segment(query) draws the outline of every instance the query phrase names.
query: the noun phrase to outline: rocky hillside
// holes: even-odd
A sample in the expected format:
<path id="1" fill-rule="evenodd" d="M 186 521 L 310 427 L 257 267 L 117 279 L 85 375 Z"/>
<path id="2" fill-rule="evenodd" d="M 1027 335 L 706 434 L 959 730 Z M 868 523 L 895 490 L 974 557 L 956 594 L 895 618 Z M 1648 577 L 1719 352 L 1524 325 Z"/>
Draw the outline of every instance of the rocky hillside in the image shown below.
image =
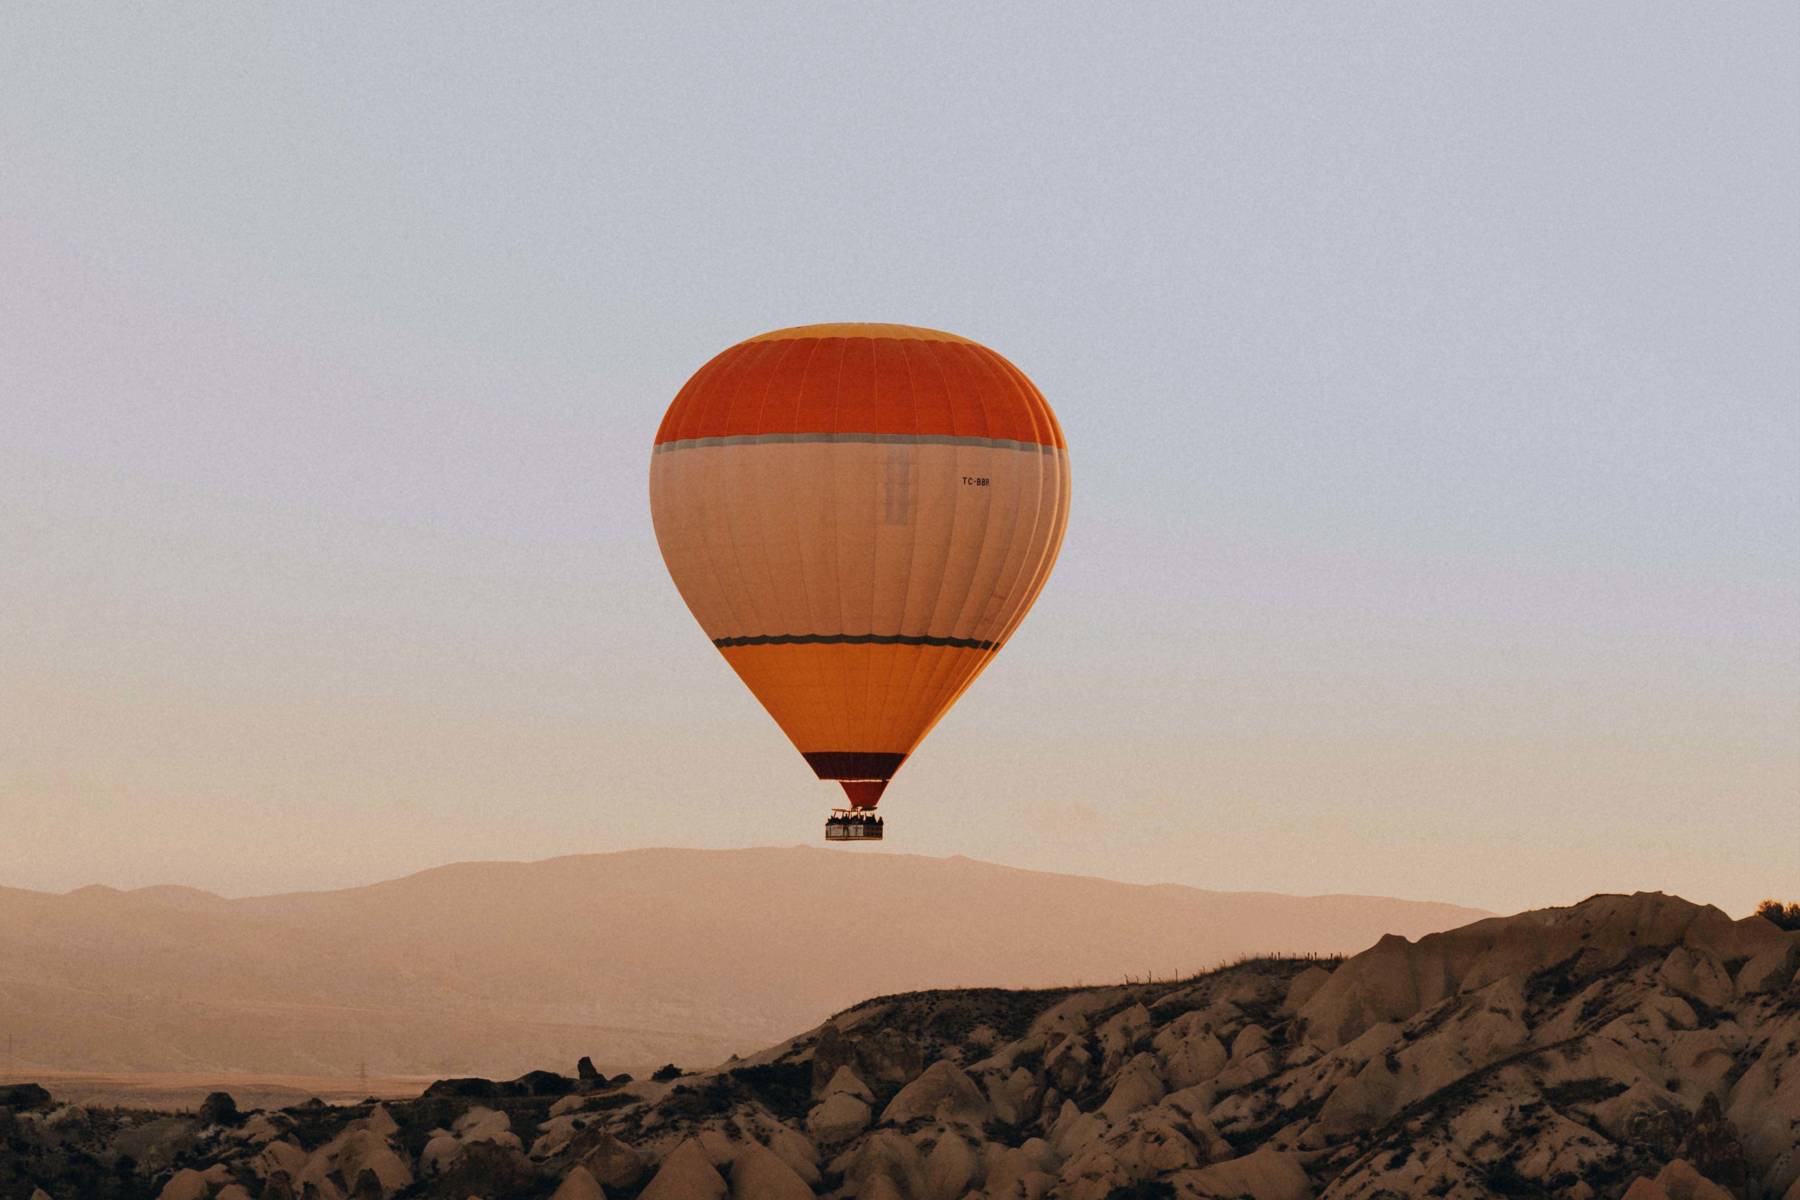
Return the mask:
<path id="1" fill-rule="evenodd" d="M 1183 981 L 1081 989 L 929 991 L 871 999 L 766 1052 L 701 1071 L 650 1080 L 532 1074 L 510 1083 L 446 1080 L 415 1102 L 335 1108 L 311 1106 L 239 1117 L 221 1100 L 200 1116 L 82 1112 L 24 1092 L 0 1118 L 0 1196 L 214 1198 L 485 1197 L 795 1200 L 818 1195 L 869 1200 L 1212 1198 L 1627 1197 L 1631 1200 L 1800 1200 L 1800 935 L 1654 893 L 1486 920 L 1412 942 L 1394 936 L 1347 960 L 1255 959 Z"/>

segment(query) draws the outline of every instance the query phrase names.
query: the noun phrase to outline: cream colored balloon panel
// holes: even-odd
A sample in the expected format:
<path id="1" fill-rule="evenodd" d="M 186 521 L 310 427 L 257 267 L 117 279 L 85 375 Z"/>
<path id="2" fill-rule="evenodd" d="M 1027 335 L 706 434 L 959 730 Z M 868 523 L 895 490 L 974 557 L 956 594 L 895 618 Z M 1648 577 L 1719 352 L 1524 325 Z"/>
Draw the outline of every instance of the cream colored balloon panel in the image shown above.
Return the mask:
<path id="1" fill-rule="evenodd" d="M 704 467 L 701 450 L 656 453 L 651 468 L 652 517 L 656 535 L 671 576 L 688 607 L 708 637 L 718 637 L 737 625 L 725 579 L 717 569 L 705 535 L 706 498 L 700 474 Z"/>
<path id="2" fill-rule="evenodd" d="M 1039 454 L 1034 451 L 989 450 L 980 473 L 964 483 L 967 491 L 987 494 L 987 511 L 981 534 L 981 550 L 974 570 L 964 586 L 961 605 L 954 620 L 955 636 L 989 641 L 998 633 L 999 623 L 984 620 L 996 590 L 1013 581 L 1030 535 L 1030 523 L 1040 502 Z"/>
<path id="3" fill-rule="evenodd" d="M 652 483 L 657 533 L 678 586 L 710 637 L 794 634 L 906 634 L 993 640 L 1003 637 L 1035 592 L 1042 566 L 1066 515 L 1066 461 L 1062 455 L 999 447 L 929 443 L 800 442 L 688 447 L 656 455 Z"/>
<path id="4" fill-rule="evenodd" d="M 738 484 L 732 493 L 756 496 L 755 504 L 743 506 L 752 513 L 761 535 L 761 555 L 766 567 L 761 585 L 770 589 L 772 610 L 756 633 L 800 632 L 818 629 L 828 609 L 823 601 L 829 582 L 822 577 L 826 569 L 823 561 L 808 562 L 807 549 L 817 532 L 803 524 L 807 508 L 782 503 L 781 498 L 792 495 L 817 475 L 819 463 L 806 463 L 804 455 L 772 455 L 757 452 L 761 447 L 746 445 L 728 447 L 729 462 Z"/>
<path id="5" fill-rule="evenodd" d="M 975 626 L 984 640 L 1003 642 L 1042 585 L 1041 568 L 1046 555 L 1057 541 L 1066 517 L 1066 460 L 1062 454 L 1019 452 L 1018 493 L 1011 532 L 1007 537 L 1005 559 L 991 584 L 971 597 L 979 606 Z"/>

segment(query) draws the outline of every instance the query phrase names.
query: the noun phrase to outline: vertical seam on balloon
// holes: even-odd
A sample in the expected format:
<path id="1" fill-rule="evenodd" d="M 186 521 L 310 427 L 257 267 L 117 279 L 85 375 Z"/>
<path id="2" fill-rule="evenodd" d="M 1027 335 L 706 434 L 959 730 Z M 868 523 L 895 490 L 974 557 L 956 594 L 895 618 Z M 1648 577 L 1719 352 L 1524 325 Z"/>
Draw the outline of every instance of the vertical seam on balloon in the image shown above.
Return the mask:
<path id="1" fill-rule="evenodd" d="M 831 521 L 831 575 L 836 585 L 838 616 L 838 632 L 848 632 L 848 627 L 844 610 L 843 561 L 839 552 L 840 536 L 837 508 L 839 474 L 843 456 L 835 451 L 829 456 L 832 465 L 831 502 L 826 505 Z M 842 399 L 843 376 L 848 339 L 834 339 L 838 350 L 837 369 L 833 377 L 832 410 L 829 427 L 834 432 L 838 430 Z M 843 741 L 850 735 L 847 708 L 847 672 L 848 658 L 839 659 L 838 703 L 834 705 L 834 717 Z"/>
<path id="2" fill-rule="evenodd" d="M 802 583 L 808 617 L 809 628 L 817 624 L 812 618 L 813 608 L 812 590 L 804 568 L 806 533 L 801 521 L 801 506 L 796 504 L 789 507 L 795 529 L 796 544 L 801 550 Z M 797 660 L 805 663 L 809 692 L 815 701 L 826 693 L 828 678 L 821 659 L 817 655 L 802 653 Z M 806 394 L 806 383 L 822 343 L 817 339 L 810 339 L 808 352 L 794 395 L 794 426 L 798 428 L 799 408 Z"/>
<path id="3" fill-rule="evenodd" d="M 717 386 L 717 377 L 730 374 L 730 367 L 741 361 L 746 349 L 740 345 L 728 349 L 715 357 L 710 365 L 717 364 L 717 371 L 708 377 L 704 387 L 696 392 L 691 421 L 696 430 L 702 431 L 708 428 L 707 419 L 713 406 L 722 400 L 723 390 Z"/>
<path id="4" fill-rule="evenodd" d="M 979 622 L 990 606 L 990 597 L 981 595 L 982 559 L 986 557 L 993 508 L 990 502 L 982 539 L 982 556 L 978 558 L 969 594 L 954 628 L 960 631 L 964 626 L 964 621 Z M 1012 519 L 987 589 L 990 596 L 999 587 L 1012 544 L 1017 537 L 1024 506 L 1021 499 L 1024 489 L 1022 479 L 1015 494 Z M 945 704 L 946 713 L 994 659 L 989 653 L 970 663 L 964 663 Z M 984 405 L 990 386 L 998 394 L 1001 388 L 999 380 L 1006 379 L 1005 373 L 997 369 L 992 353 L 976 349 L 972 356 L 978 363 L 978 373 L 985 376 L 984 384 L 978 391 Z M 1040 467 L 1041 454 L 1034 457 L 1031 467 Z M 1014 400 L 1025 400 L 1013 389 Z M 1027 404 L 1026 420 L 1031 420 Z M 1002 643 L 996 640 L 996 653 Z M 977 628 L 972 622 L 968 628 Z"/>
<path id="5" fill-rule="evenodd" d="M 912 658 L 903 692 L 905 704 L 898 706 L 891 735 L 895 745 L 902 745 L 908 754 L 916 747 L 921 737 L 920 730 L 906 727 L 906 723 L 924 705 L 931 705 L 931 682 L 943 652 L 922 650 Z M 943 574 L 954 546 L 958 510 L 953 501 L 950 508 L 951 529 L 945 543 L 943 560 L 938 563 L 938 587 L 921 586 L 921 593 L 929 592 L 930 599 L 924 610 L 919 632 L 928 634 L 941 597 Z M 915 347 L 924 357 L 924 366 L 935 374 L 948 413 L 953 392 L 933 343 Z M 909 351 L 906 358 L 916 433 L 920 425 L 918 367 Z M 908 594 L 902 610 L 910 607 L 912 574 L 917 570 L 918 527 L 915 522 L 913 554 L 909 562 Z M 924 686 L 920 683 L 921 671 L 927 671 Z M 928 727 L 932 718 L 928 716 L 924 724 Z"/>
<path id="6" fill-rule="evenodd" d="M 1033 601 L 1043 589 L 1058 557 L 1067 529 L 1071 491 L 1067 453 L 1063 452 L 1052 459 L 1051 465 L 1055 471 L 1055 506 L 1051 516 L 1051 527 L 1040 552 L 1039 559 L 1030 583 L 1030 594 Z M 1013 616 L 1007 627 L 1000 632 L 1000 640 L 1004 641 L 1021 625 L 1031 605 L 1025 603 Z"/>
<path id="7" fill-rule="evenodd" d="M 669 440 L 675 440 L 681 436 L 693 406 L 692 399 L 695 390 L 722 356 L 714 355 L 681 386 L 659 426 L 656 439 L 657 443 Z M 671 435 L 665 439 L 665 430 Z"/>
<path id="8" fill-rule="evenodd" d="M 955 619 L 952 623 L 949 632 L 953 636 L 967 636 L 961 632 L 975 589 L 974 585 L 980 580 L 982 565 L 987 553 L 989 535 L 991 530 L 994 505 L 990 492 L 989 503 L 983 506 L 978 543 L 980 548 L 976 556 L 969 594 L 964 596 Z M 985 436 L 993 437 L 993 423 L 991 410 L 988 403 L 987 388 L 984 384 L 973 389 L 982 414 Z M 987 367 L 984 356 L 977 352 L 971 352 L 971 357 L 980 361 L 976 373 L 978 380 Z M 1004 566 L 1004 556 L 1000 565 Z"/>
<path id="9" fill-rule="evenodd" d="M 1030 560 L 1031 536 L 1035 532 L 1043 507 L 1043 461 L 1046 455 L 1033 456 L 1029 471 L 1035 473 L 1031 529 L 1011 579 L 1003 581 L 1000 575 L 1006 565 L 1003 559 L 995 580 L 995 593 L 1005 598 L 999 605 L 984 605 L 977 617 L 978 622 L 984 619 L 991 607 L 995 615 L 995 624 L 1003 628 L 1008 623 L 1013 612 L 1030 602 L 1016 590 Z M 1019 387 L 1017 382 L 1001 363 L 990 361 L 988 365 L 993 374 L 1015 393 L 1036 433 L 1037 422 L 1032 412 L 1032 396 Z M 1016 507 L 1009 543 L 1019 537 L 1024 507 L 1022 503 Z"/>
<path id="10" fill-rule="evenodd" d="M 1052 460 L 1048 467 L 1054 486 L 1046 490 L 1046 478 L 1040 473 L 1038 520 L 1033 529 L 1032 538 L 1037 553 L 1029 555 L 1021 565 L 1020 579 L 1024 581 L 1023 588 L 1016 591 L 1017 599 L 994 633 L 994 640 L 1003 643 L 1022 622 L 1048 577 L 1048 565 L 1054 561 L 1056 548 L 1060 546 L 1066 490 L 1063 485 L 1061 460 Z M 1050 502 L 1047 506 L 1044 502 L 1047 493 Z"/>
<path id="11" fill-rule="evenodd" d="M 712 478 L 717 472 L 717 459 L 706 464 L 703 471 L 698 471 L 702 501 L 700 506 L 702 519 L 696 522 L 703 558 L 713 578 L 725 614 L 733 628 L 744 628 L 738 604 L 726 584 L 722 568 L 716 555 L 713 540 L 707 536 L 708 518 L 711 514 L 713 494 L 711 486 Z"/>
<path id="12" fill-rule="evenodd" d="M 868 565 L 870 608 L 866 627 L 874 633 L 879 582 L 881 524 L 878 518 L 871 533 L 870 554 Z M 864 726 L 863 734 L 866 739 L 873 739 L 878 733 L 878 726 L 872 721 L 875 695 L 874 664 L 879 652 L 870 649 L 861 708 Z M 880 376 L 877 340 L 872 337 L 865 339 L 869 345 L 870 362 L 868 403 L 871 410 L 878 412 L 880 408 L 879 380 Z M 878 452 L 870 452 L 870 464 L 877 462 Z M 869 481 L 873 492 L 874 473 L 871 472 Z"/>
<path id="13" fill-rule="evenodd" d="M 1028 411 L 1034 414 L 1034 433 L 1040 418 L 1049 436 L 1049 444 L 1053 449 L 1048 466 L 1054 471 L 1055 489 L 1048 536 L 1040 547 L 1032 567 L 1026 589 L 1022 594 L 1014 587 L 1015 603 L 993 639 L 1002 644 L 1021 623 L 1046 582 L 1060 548 L 1067 522 L 1068 502 L 1066 439 L 1051 407 L 1027 376 L 1003 356 L 993 353 L 993 358 L 1026 401 Z M 1043 511 L 1042 496 L 1043 464 L 1040 463 L 1039 514 Z"/>
<path id="14" fill-rule="evenodd" d="M 954 676 L 955 670 L 953 663 L 958 656 L 943 655 L 928 677 L 926 688 L 933 695 L 946 688 L 944 681 L 946 674 Z M 992 422 L 980 388 L 974 388 L 974 398 L 981 413 L 983 436 L 992 436 Z M 974 565 L 979 567 L 981 548 L 985 544 L 988 520 L 991 514 L 991 504 L 983 508 Z M 950 357 L 939 361 L 963 359 L 963 348 L 940 342 L 934 349 L 936 354 Z M 956 503 L 952 520 L 951 545 L 953 553 L 956 545 L 955 534 L 963 506 Z M 945 579 L 941 579 L 933 611 L 934 618 L 944 601 L 948 570 Z M 954 622 L 945 629 L 946 634 L 956 637 L 957 633 Z M 939 720 L 948 705 L 938 705 Z M 967 378 L 966 369 L 961 373 Z"/>
<path id="15" fill-rule="evenodd" d="M 757 631 L 780 613 L 768 613 L 759 601 L 752 579 L 756 573 L 746 564 L 749 550 L 742 535 L 743 527 L 736 504 L 726 504 L 725 528 L 731 537 L 731 559 L 738 570 L 738 580 L 743 586 L 743 599 L 749 603 Z M 721 459 L 726 482 L 751 472 L 751 463 L 746 456 L 739 459 Z M 741 390 L 734 395 L 734 402 L 725 420 L 728 429 L 744 406 Z M 740 376 L 749 376 L 752 366 L 768 354 L 757 354 L 744 363 Z M 774 603 L 774 597 L 770 596 L 769 603 Z M 740 385 L 750 380 L 743 378 Z"/>
<path id="16" fill-rule="evenodd" d="M 757 507 L 762 536 L 761 547 L 761 560 L 771 597 L 776 607 L 776 616 L 782 624 L 789 624 L 781 610 L 780 598 L 783 588 L 778 584 L 771 557 L 771 533 L 773 522 L 769 505 L 763 503 L 761 484 L 774 472 L 779 457 L 761 454 L 752 459 L 747 458 L 746 464 L 755 463 L 757 472 Z M 757 406 L 755 427 L 758 431 L 767 430 L 766 411 L 781 370 L 795 343 L 788 339 L 776 356 Z M 802 574 L 802 595 L 804 596 L 804 578 Z"/>
<path id="17" fill-rule="evenodd" d="M 963 522 L 963 508 L 954 498 L 960 493 L 953 491 L 950 509 L 950 527 L 946 540 L 946 553 L 925 619 L 924 632 L 931 633 L 944 598 L 945 581 L 957 546 L 957 533 Z M 960 433 L 956 426 L 956 390 L 946 368 L 947 347 L 940 343 L 933 343 L 929 352 L 931 361 L 939 376 L 946 402 L 946 410 L 950 413 L 952 429 Z M 943 659 L 941 655 L 927 673 L 922 690 L 927 697 L 935 695 L 937 679 Z M 952 461 L 960 472 L 960 449 Z"/>
<path id="18" fill-rule="evenodd" d="M 922 648 L 910 655 L 905 682 L 898 690 L 894 685 L 894 664 L 890 665 L 880 720 L 877 727 L 885 743 L 895 743 L 900 737 L 893 727 L 897 712 L 905 712 L 904 701 L 912 696 L 919 662 L 926 654 Z M 920 529 L 915 505 L 909 514 L 907 563 L 896 628 L 896 633 L 905 633 L 904 626 L 916 563 Z M 895 344 L 906 372 L 906 394 L 910 404 L 912 432 L 916 435 L 920 430 L 918 395 L 911 358 L 905 340 L 896 339 Z M 912 472 L 917 468 L 918 450 L 916 446 L 908 448 L 909 503 L 913 502 L 916 493 L 910 487 Z"/>
<path id="19" fill-rule="evenodd" d="M 970 598 L 974 609 L 972 614 L 963 614 L 971 617 L 970 631 L 977 629 L 990 610 L 994 609 L 993 596 L 998 595 L 1011 596 L 1010 589 L 1002 591 L 1003 575 L 1023 518 L 1024 504 L 1020 501 L 1024 493 L 1024 481 L 1020 478 L 1016 490 L 1011 524 L 1005 536 L 1006 550 L 1001 554 L 985 597 L 977 597 L 973 588 Z M 1025 411 L 1026 419 L 1031 421 L 1029 398 L 1020 395 L 1004 371 L 998 370 L 994 362 L 983 354 L 981 366 L 994 386 L 1010 388 Z M 1034 496 L 1033 520 L 1041 503 L 1041 474 L 1037 479 L 1039 495 Z M 1032 456 L 1031 467 L 1041 469 L 1042 455 Z M 957 629 L 963 628 L 963 621 L 959 619 Z M 1016 583 L 1016 574 L 1011 582 Z"/>

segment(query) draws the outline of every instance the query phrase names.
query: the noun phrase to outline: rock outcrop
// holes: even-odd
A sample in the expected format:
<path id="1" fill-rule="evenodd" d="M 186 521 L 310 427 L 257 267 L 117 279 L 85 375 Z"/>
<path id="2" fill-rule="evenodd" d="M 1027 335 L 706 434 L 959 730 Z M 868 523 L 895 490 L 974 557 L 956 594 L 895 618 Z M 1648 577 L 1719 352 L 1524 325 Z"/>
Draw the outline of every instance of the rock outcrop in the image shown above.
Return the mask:
<path id="1" fill-rule="evenodd" d="M 239 1114 L 211 1101 L 202 1119 L 78 1110 L 28 1086 L 0 1092 L 0 1196 L 274 1200 L 640 1196 L 642 1200 L 1042 1200 L 1163 1196 L 1203 1200 L 1379 1200 L 1392 1197 L 1550 1196 L 1597 1200 L 1800 1200 L 1800 935 L 1661 895 L 1598 896 L 1580 905 L 1483 921 L 1413 942 L 1389 937 L 1349 960 L 1256 959 L 1182 981 L 1022 992 L 983 990 L 921 992 L 873 999 L 756 1056 L 646 1082 L 537 1072 L 513 1082 L 450 1080 L 411 1102 Z"/>

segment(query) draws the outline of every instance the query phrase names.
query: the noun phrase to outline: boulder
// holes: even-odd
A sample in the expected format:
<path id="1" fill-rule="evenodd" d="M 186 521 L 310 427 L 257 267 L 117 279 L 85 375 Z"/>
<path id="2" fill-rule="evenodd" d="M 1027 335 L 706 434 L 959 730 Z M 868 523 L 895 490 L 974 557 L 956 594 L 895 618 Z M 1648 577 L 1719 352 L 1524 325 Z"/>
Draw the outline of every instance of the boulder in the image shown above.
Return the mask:
<path id="1" fill-rule="evenodd" d="M 1284 1014 L 1291 1015 L 1298 1012 L 1330 977 L 1331 972 L 1319 966 L 1312 966 L 1297 974 L 1290 983 L 1286 992 L 1281 1009 Z"/>
<path id="2" fill-rule="evenodd" d="M 434 1136 L 429 1139 L 420 1153 L 420 1173 L 427 1176 L 439 1175 L 447 1171 L 461 1154 L 464 1145 L 455 1137 L 446 1133 Z"/>
<path id="3" fill-rule="evenodd" d="M 1189 1087 L 1213 1079 L 1225 1066 L 1230 1057 L 1223 1044 L 1214 1033 L 1204 1014 L 1195 1012 L 1183 1015 L 1156 1035 L 1153 1043 L 1169 1085 L 1177 1089 Z"/>
<path id="4" fill-rule="evenodd" d="M 749 1141 L 741 1147 L 731 1167 L 730 1182 L 732 1200 L 811 1200 L 813 1191 L 806 1181 L 786 1162 L 759 1142 Z"/>
<path id="5" fill-rule="evenodd" d="M 723 1200 L 727 1192 L 726 1182 L 714 1167 L 697 1141 L 690 1138 L 682 1142 L 664 1158 L 655 1175 L 640 1195 L 639 1200 Z"/>
<path id="6" fill-rule="evenodd" d="M 371 1131 L 383 1138 L 391 1138 L 399 1132 L 399 1125 L 385 1105 L 378 1104 L 373 1107 L 368 1117 L 361 1122 L 362 1127 Z"/>
<path id="7" fill-rule="evenodd" d="M 160 1191 L 157 1200 L 208 1200 L 212 1190 L 210 1183 L 199 1171 L 191 1169 L 183 1169 L 176 1172 Z"/>
<path id="8" fill-rule="evenodd" d="M 464 1144 L 460 1153 L 432 1186 L 432 1195 L 464 1197 L 473 1195 L 500 1198 L 530 1193 L 539 1180 L 535 1169 L 518 1147 L 492 1142 Z"/>
<path id="9" fill-rule="evenodd" d="M 787 1125 L 777 1125 L 763 1137 L 767 1148 L 783 1160 L 810 1186 L 817 1186 L 820 1180 L 820 1173 L 818 1167 L 819 1153 L 813 1142 Z"/>
<path id="10" fill-rule="evenodd" d="M 1732 1193 L 1699 1173 L 1691 1164 L 1681 1159 L 1676 1159 L 1665 1166 L 1654 1179 L 1642 1177 L 1636 1180 L 1624 1194 L 1624 1200 L 1734 1200 Z"/>
<path id="11" fill-rule="evenodd" d="M 997 1118 L 1011 1125 L 1022 1125 L 1038 1112 L 1042 1093 L 1037 1077 L 1024 1067 L 1016 1067 L 1008 1076 L 991 1075 L 986 1078 L 987 1095 Z"/>
<path id="12" fill-rule="evenodd" d="M 263 1145 L 281 1136 L 286 1130 L 285 1124 L 264 1112 L 253 1112 L 238 1128 L 237 1136 L 244 1141 L 254 1145 Z"/>
<path id="13" fill-rule="evenodd" d="M 464 1143 L 487 1141 L 499 1141 L 508 1136 L 513 1136 L 513 1144 L 518 1145 L 518 1139 L 511 1134 L 511 1121 L 505 1112 L 482 1107 L 472 1107 L 455 1122 L 452 1129 Z"/>
<path id="14" fill-rule="evenodd" d="M 837 1068 L 827 1083 L 817 1093 L 822 1099 L 838 1094 L 847 1094 L 853 1096 L 872 1106 L 876 1098 L 870 1090 L 847 1064 Z"/>
<path id="15" fill-rule="evenodd" d="M 1229 1063 L 1236 1064 L 1267 1049 L 1270 1044 L 1269 1032 L 1260 1024 L 1252 1023 L 1240 1029 L 1232 1040 Z"/>
<path id="16" fill-rule="evenodd" d="M 1107 1119 L 1097 1113 L 1084 1113 L 1071 1101 L 1065 1101 L 1049 1131 L 1048 1143 L 1060 1156 L 1071 1157 L 1083 1151 L 1106 1133 L 1109 1127 Z"/>
<path id="17" fill-rule="evenodd" d="M 258 1176 L 266 1179 L 276 1175 L 296 1178 L 305 1166 L 307 1158 L 306 1152 L 297 1144 L 284 1138 L 267 1143 L 251 1161 L 251 1166 Z"/>
<path id="18" fill-rule="evenodd" d="M 1698 1000 L 1709 1007 L 1716 1008 L 1729 1004 L 1734 992 L 1733 981 L 1718 960 L 1709 952 L 1679 945 L 1669 953 L 1659 968 L 1657 977 L 1669 988 L 1682 996 Z"/>
<path id="19" fill-rule="evenodd" d="M 712 1164 L 723 1173 L 732 1163 L 741 1151 L 741 1143 L 722 1129 L 708 1125 L 696 1131 L 693 1137 L 698 1142 Z"/>
<path id="20" fill-rule="evenodd" d="M 577 1162 L 588 1170 L 603 1187 L 618 1190 L 629 1190 L 641 1180 L 646 1170 L 644 1158 L 638 1151 L 603 1129 L 590 1128 L 578 1132 L 570 1144 L 571 1153 Z"/>
<path id="21" fill-rule="evenodd" d="M 590 1102 L 590 1096 L 578 1092 L 560 1098 L 552 1104 L 547 1114 L 552 1117 L 557 1117 L 578 1111 L 587 1107 Z"/>
<path id="22" fill-rule="evenodd" d="M 846 1194 L 859 1197 L 879 1194 L 884 1188 L 901 1197 L 918 1197 L 924 1190 L 923 1166 L 918 1150 L 908 1138 L 893 1129 L 881 1129 L 868 1136 L 832 1164 L 843 1177 Z"/>
<path id="23" fill-rule="evenodd" d="M 989 1197 L 997 1198 L 1034 1200 L 1047 1194 L 1057 1181 L 1054 1169 L 1057 1163 L 1056 1154 L 1044 1139 L 1032 1138 L 1016 1148 L 990 1147 L 986 1167 L 986 1190 Z"/>
<path id="24" fill-rule="evenodd" d="M 372 1175 L 378 1184 L 380 1194 L 384 1199 L 412 1185 L 413 1176 L 408 1160 L 399 1155 L 386 1139 L 372 1130 L 367 1128 L 348 1132 L 343 1138 L 337 1151 L 337 1169 L 340 1177 L 348 1181 L 357 1181 L 357 1186 L 363 1190 L 361 1180 L 365 1174 Z"/>
<path id="25" fill-rule="evenodd" d="M 601 1185 L 585 1167 L 577 1165 L 572 1168 L 552 1195 L 550 1200 L 605 1200 L 605 1192 Z"/>
<path id="26" fill-rule="evenodd" d="M 1156 1060 L 1152 1055 L 1146 1053 L 1135 1056 L 1117 1076 L 1112 1090 L 1098 1111 L 1108 1122 L 1119 1123 L 1135 1112 L 1155 1104 L 1166 1094 L 1166 1088 L 1158 1072 Z"/>
<path id="27" fill-rule="evenodd" d="M 871 1119 L 871 1106 L 851 1094 L 839 1093 L 829 1097 L 810 1111 L 806 1120 L 808 1130 L 821 1141 L 830 1144 L 847 1140 L 868 1127 Z"/>
<path id="28" fill-rule="evenodd" d="M 980 1182 L 982 1162 L 973 1145 L 955 1132 L 944 1132 L 926 1156 L 923 1167 L 925 1191 L 922 1200 L 958 1200 Z"/>
<path id="29" fill-rule="evenodd" d="M 1061 1092 L 1070 1093 L 1078 1091 L 1091 1074 L 1094 1063 L 1081 1038 L 1068 1035 L 1048 1049 L 1044 1060 L 1044 1068 L 1051 1083 Z"/>
<path id="30" fill-rule="evenodd" d="M 983 1094 L 966 1072 L 948 1059 L 939 1059 L 896 1095 L 880 1116 L 883 1124 L 903 1124 L 916 1119 L 927 1119 L 980 1127 L 993 1115 L 991 1107 Z"/>
<path id="31" fill-rule="evenodd" d="M 1095 1032 L 1102 1051 L 1101 1074 L 1111 1074 L 1134 1053 L 1140 1041 L 1149 1036 L 1153 1023 L 1148 1009 L 1141 1003 L 1135 1003 L 1103 1022 Z"/>
<path id="32" fill-rule="evenodd" d="M 1746 996 L 1767 993 L 1780 993 L 1800 970 L 1800 939 L 1784 939 L 1765 948 L 1749 958 L 1739 970 L 1734 980 L 1737 992 Z"/>
<path id="33" fill-rule="evenodd" d="M 557 1154 L 567 1147 L 579 1131 L 577 1117 L 566 1115 L 554 1116 L 538 1125 L 541 1135 L 533 1143 L 528 1151 L 529 1157 L 535 1160 L 542 1160 Z"/>
<path id="34" fill-rule="evenodd" d="M 1313 1193 L 1311 1182 L 1294 1155 L 1265 1148 L 1235 1159 L 1179 1174 L 1182 1194 L 1220 1200 L 1311 1200 Z"/>

